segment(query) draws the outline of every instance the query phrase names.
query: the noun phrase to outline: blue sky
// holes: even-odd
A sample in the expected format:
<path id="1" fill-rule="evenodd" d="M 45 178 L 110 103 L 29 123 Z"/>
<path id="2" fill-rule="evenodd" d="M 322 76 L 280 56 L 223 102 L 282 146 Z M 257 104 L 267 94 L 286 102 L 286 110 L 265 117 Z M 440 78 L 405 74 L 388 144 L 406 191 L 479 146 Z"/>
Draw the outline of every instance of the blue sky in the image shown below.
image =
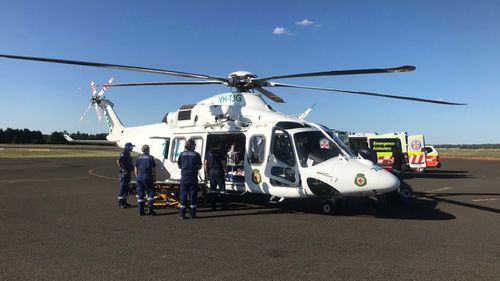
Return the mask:
<path id="1" fill-rule="evenodd" d="M 288 79 L 278 80 L 283 83 L 377 92 L 468 103 L 468 106 L 450 106 L 296 89 L 272 89 L 286 100 L 285 104 L 269 103 L 279 111 L 290 114 L 302 113 L 310 104 L 318 103 L 308 119 L 341 130 L 381 133 L 399 131 L 425 134 L 427 143 L 500 143 L 500 35 L 500 1 L 272 1 L 107 1 L 14 1 L 4 0 L 0 10 L 0 53 L 81 60 L 160 68 L 219 76 L 224 76 L 236 70 L 246 70 L 262 76 L 343 69 L 389 67 L 415 64 L 417 71 L 406 73 Z M 104 83 L 110 77 L 115 77 L 115 82 L 165 81 L 177 78 L 153 74 L 34 62 L 0 59 L 0 128 L 27 128 L 40 130 L 45 133 L 64 130 L 94 133 L 107 131 L 104 122 L 98 123 L 92 111 L 83 122 L 78 121 L 90 98 L 89 82 Z M 131 88 L 112 88 L 106 93 L 126 126 L 159 122 L 166 112 L 174 111 L 182 104 L 192 103 L 228 90 L 222 86 L 174 86 Z"/>

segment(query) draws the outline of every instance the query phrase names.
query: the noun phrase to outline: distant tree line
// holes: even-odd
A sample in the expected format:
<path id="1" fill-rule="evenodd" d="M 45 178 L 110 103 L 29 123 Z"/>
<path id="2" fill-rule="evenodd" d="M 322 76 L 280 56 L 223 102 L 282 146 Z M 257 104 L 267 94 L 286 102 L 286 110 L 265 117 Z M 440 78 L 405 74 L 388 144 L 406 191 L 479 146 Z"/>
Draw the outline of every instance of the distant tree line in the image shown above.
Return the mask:
<path id="1" fill-rule="evenodd" d="M 434 145 L 434 147 L 438 148 L 457 149 L 500 149 L 500 144 L 442 144 L 440 145 Z"/>
<path id="2" fill-rule="evenodd" d="M 66 140 L 63 135 L 66 132 L 59 132 L 55 131 L 50 134 L 43 134 L 39 131 L 32 131 L 28 129 L 14 129 L 9 128 L 5 129 L 0 129 L 0 143 L 11 144 L 69 144 Z M 70 135 L 73 139 L 82 140 L 105 140 L 107 134 L 103 133 L 99 134 L 92 134 L 82 133 L 78 131 L 77 133 L 71 133 Z"/>

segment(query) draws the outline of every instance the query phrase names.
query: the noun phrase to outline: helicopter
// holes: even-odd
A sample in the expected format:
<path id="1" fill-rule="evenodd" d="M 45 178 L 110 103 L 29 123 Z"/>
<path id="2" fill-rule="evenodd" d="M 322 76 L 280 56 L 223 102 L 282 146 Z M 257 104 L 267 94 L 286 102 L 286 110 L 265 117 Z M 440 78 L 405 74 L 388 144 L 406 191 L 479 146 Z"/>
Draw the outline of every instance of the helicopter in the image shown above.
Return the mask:
<path id="1" fill-rule="evenodd" d="M 284 99 L 265 88 L 279 87 L 326 91 L 448 105 L 465 105 L 460 103 L 377 93 L 279 83 L 272 80 L 306 77 L 408 72 L 417 68 L 408 65 L 390 68 L 340 70 L 260 77 L 248 71 L 235 71 L 224 77 L 162 69 L 60 59 L 0 54 L 1 58 L 16 59 L 144 72 L 197 79 L 201 80 L 112 84 L 112 78 L 97 92 L 95 83 L 91 81 L 91 100 L 82 118 L 93 105 L 99 118 L 101 109 L 109 129 L 106 142 L 122 148 L 129 142 L 136 144 L 134 151 L 140 153 L 140 146 L 147 143 L 150 147 L 150 154 L 162 163 L 168 178 L 161 183 L 171 186 L 179 186 L 181 174 L 177 164 L 178 158 L 188 139 L 196 142 L 196 150 L 203 158 L 210 149 L 227 150 L 231 147 L 236 148 L 237 160 L 232 162 L 227 176 L 226 191 L 242 194 L 249 193 L 269 195 L 272 201 L 280 202 L 288 198 L 320 198 L 321 211 L 326 214 L 334 214 L 338 198 L 376 196 L 398 191 L 401 183 L 397 177 L 371 162 L 355 154 L 334 134 L 329 133 L 324 126 L 305 120 L 306 112 L 297 118 L 277 111 L 265 101 L 264 96 L 277 103 L 283 103 Z M 109 87 L 119 87 L 170 85 L 211 85 L 227 85 L 232 91 L 217 94 L 193 104 L 181 105 L 177 111 L 167 113 L 161 121 L 154 124 L 131 127 L 124 126 L 114 109 L 114 104 L 103 95 Z M 199 174 L 200 185 L 207 185 L 203 166 Z"/>

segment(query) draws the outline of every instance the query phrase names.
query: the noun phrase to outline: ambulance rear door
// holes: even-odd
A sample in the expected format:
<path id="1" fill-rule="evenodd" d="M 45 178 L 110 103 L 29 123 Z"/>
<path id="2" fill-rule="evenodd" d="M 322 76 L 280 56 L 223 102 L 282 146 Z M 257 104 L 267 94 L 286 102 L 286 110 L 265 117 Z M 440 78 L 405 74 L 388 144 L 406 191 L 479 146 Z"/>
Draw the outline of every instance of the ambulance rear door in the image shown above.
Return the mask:
<path id="1" fill-rule="evenodd" d="M 394 162 L 393 148 L 398 142 L 401 148 L 401 143 L 400 138 L 381 135 L 377 135 L 375 136 L 369 136 L 368 141 L 369 147 L 377 154 L 378 158 L 378 165 L 383 167 L 385 169 L 390 171 L 392 170 L 392 166 Z"/>
<path id="2" fill-rule="evenodd" d="M 425 144 L 424 135 L 413 135 L 408 137 L 408 163 L 410 168 L 419 171 L 423 171 L 426 167 L 425 148 Z"/>

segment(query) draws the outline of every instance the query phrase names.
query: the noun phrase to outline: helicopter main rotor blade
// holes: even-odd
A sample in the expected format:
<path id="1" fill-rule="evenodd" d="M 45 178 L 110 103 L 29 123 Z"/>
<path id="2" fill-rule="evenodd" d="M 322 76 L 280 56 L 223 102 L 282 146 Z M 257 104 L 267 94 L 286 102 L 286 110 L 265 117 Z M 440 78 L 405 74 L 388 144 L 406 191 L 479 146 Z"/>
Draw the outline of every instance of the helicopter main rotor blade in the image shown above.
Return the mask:
<path id="1" fill-rule="evenodd" d="M 80 61 L 38 57 L 20 56 L 14 55 L 0 54 L 0 57 L 12 59 L 28 60 L 45 62 L 67 64 L 87 66 L 107 68 L 123 70 L 135 71 L 152 73 L 185 77 L 192 78 L 207 79 L 211 79 L 226 82 L 229 80 L 227 78 L 219 77 L 214 77 L 206 75 L 169 70 L 140 67 L 134 66 L 130 66 L 110 64 L 93 62 Z"/>
<path id="2" fill-rule="evenodd" d="M 308 77 L 327 76 L 348 75 L 365 74 L 388 73 L 404 72 L 413 71 L 417 68 L 414 66 L 405 65 L 407 66 L 403 66 L 391 68 L 385 68 L 365 69 L 343 70 L 339 70 L 319 72 L 306 73 L 296 74 L 277 76 L 266 77 L 253 79 L 252 82 L 259 83 L 264 82 L 268 80 L 275 79 L 295 78 L 302 77 Z"/>
<path id="3" fill-rule="evenodd" d="M 225 83 L 221 81 L 212 80 L 208 80 L 206 81 L 176 81 L 156 82 L 148 82 L 130 83 L 112 84 L 108 86 L 111 87 L 132 86 L 147 86 L 168 85 L 195 85 L 216 84 L 225 84 Z"/>
<path id="4" fill-rule="evenodd" d="M 363 95 L 374 96 L 389 98 L 396 99 L 409 100 L 421 102 L 441 104 L 452 105 L 467 105 L 462 103 L 457 103 L 438 100 L 425 99 L 421 98 L 402 96 L 391 95 L 378 93 L 359 91 L 354 91 L 338 89 L 314 87 L 297 85 L 284 84 L 280 83 L 268 82 L 268 86 L 275 87 L 299 88 L 306 89 L 326 91 L 330 91 L 344 93 Z"/>
<path id="5" fill-rule="evenodd" d="M 282 98 L 275 94 L 261 87 L 255 87 L 255 89 L 267 97 L 275 102 L 280 103 L 285 103 L 285 102 Z"/>

